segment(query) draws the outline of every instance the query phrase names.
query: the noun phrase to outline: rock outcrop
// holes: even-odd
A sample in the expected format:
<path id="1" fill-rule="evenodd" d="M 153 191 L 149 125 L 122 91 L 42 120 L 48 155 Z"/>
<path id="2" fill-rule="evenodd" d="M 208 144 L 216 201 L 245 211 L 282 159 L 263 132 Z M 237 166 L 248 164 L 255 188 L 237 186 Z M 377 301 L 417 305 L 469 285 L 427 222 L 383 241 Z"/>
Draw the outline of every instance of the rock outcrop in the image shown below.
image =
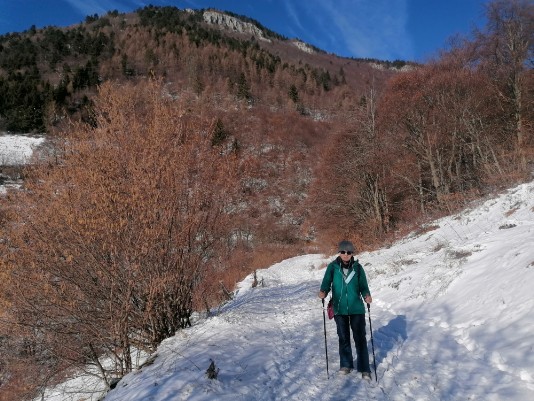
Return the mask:
<path id="1" fill-rule="evenodd" d="M 241 33 L 250 34 L 259 39 L 264 41 L 271 42 L 271 39 L 266 38 L 262 30 L 252 23 L 243 21 L 235 17 L 220 12 L 209 10 L 211 11 L 205 11 L 203 15 L 204 21 L 211 24 L 219 25 L 227 29 L 237 32 Z"/>

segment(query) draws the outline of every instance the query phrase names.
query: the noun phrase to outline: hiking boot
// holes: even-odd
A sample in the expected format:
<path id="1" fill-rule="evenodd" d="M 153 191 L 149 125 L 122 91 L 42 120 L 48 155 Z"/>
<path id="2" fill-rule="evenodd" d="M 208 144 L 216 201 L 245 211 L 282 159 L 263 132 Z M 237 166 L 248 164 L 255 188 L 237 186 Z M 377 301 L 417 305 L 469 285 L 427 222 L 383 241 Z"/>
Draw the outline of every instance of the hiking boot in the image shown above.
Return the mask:
<path id="1" fill-rule="evenodd" d="M 339 371 L 341 374 L 345 374 L 345 375 L 350 373 L 351 371 L 351 369 L 346 367 L 343 367 L 339 369 Z"/>
<path id="2" fill-rule="evenodd" d="M 369 372 L 362 372 L 362 379 L 371 380 L 371 376 Z"/>

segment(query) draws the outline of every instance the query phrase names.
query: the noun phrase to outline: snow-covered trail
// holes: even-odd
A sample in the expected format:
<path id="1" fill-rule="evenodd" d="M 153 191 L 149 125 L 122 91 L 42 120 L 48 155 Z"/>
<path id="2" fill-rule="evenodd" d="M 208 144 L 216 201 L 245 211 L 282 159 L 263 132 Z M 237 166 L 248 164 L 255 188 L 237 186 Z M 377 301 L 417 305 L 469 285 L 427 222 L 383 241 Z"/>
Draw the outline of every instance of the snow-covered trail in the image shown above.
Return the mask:
<path id="1" fill-rule="evenodd" d="M 218 400 L 245 401 L 315 400 L 328 401 L 356 399 L 382 401 L 432 401 L 499 400 L 534 401 L 534 297 L 534 183 L 519 186 L 498 197 L 457 215 L 438 220 L 428 227 L 378 251 L 357 255 L 367 275 L 374 301 L 371 307 L 371 314 L 378 381 L 365 382 L 355 372 L 345 376 L 337 374 L 339 366 L 337 336 L 334 320 L 326 320 L 330 379 L 326 373 L 325 346 L 322 305 L 317 295 L 326 265 L 334 256 L 306 255 L 292 258 L 257 272 L 264 285 L 252 288 L 252 274 L 241 282 L 233 299 L 224 305 L 211 317 L 199 320 L 190 328 L 181 331 L 161 344 L 152 363 L 124 377 L 115 389 L 106 394 L 105 401 L 210 401 Z M 68 395 L 66 390 L 57 389 L 46 401 L 78 401 L 81 393 Z M 205 374 L 212 359 L 219 370 L 218 380 L 209 380 Z M 371 365 L 373 361 L 368 325 L 368 335 Z M 96 396 L 84 396 L 88 400 L 98 400 Z"/>
<path id="2" fill-rule="evenodd" d="M 529 400 L 534 394 L 534 389 L 517 385 L 516 373 L 503 370 L 498 357 L 489 357 L 479 352 L 473 352 L 461 326 L 455 327 L 446 323 L 452 311 L 444 309 L 429 311 L 430 306 L 421 304 L 405 309 L 400 304 L 401 314 L 378 300 L 371 308 L 378 382 L 365 382 L 355 373 L 345 376 L 338 375 L 337 335 L 334 321 L 326 321 L 330 376 L 327 380 L 322 309 L 317 293 L 327 259 L 320 255 L 309 255 L 306 259 L 295 257 L 260 272 L 266 287 L 249 288 L 252 280 L 245 280 L 235 299 L 223 307 L 217 316 L 180 333 L 177 338 L 167 340 L 159 349 L 161 367 L 152 386 L 146 386 L 146 377 L 155 377 L 148 367 L 122 384 L 128 386 L 130 395 L 135 393 L 135 400 L 317 400 L 332 401 L 342 399 L 393 400 L 503 400 Z M 220 370 L 218 380 L 206 383 L 204 373 L 211 358 Z M 105 401 L 124 400 L 119 394 L 112 391 Z M 139 384 L 139 392 L 133 390 Z M 369 343 L 372 364 L 372 351 Z M 197 361 L 206 361 L 201 365 Z"/>
<path id="3" fill-rule="evenodd" d="M 265 286 L 250 289 L 251 279 L 243 283 L 235 299 L 223 306 L 217 315 L 200 324 L 179 333 L 177 339 L 169 339 L 160 346 L 158 354 L 169 360 L 164 364 L 169 367 L 164 374 L 159 373 L 158 389 L 145 387 L 141 377 L 138 384 L 146 389 L 137 394 L 141 400 L 206 400 L 210 399 L 225 400 L 263 400 L 282 399 L 309 400 L 321 390 L 319 376 L 326 378 L 324 346 L 322 311 L 321 303 L 317 297 L 319 269 L 325 263 L 320 255 L 308 260 L 307 273 L 302 276 L 291 260 L 260 272 Z M 211 393 L 205 389 L 205 376 L 206 364 L 199 366 L 194 361 L 208 361 L 212 359 L 220 371 L 217 381 L 210 382 Z M 165 389 L 165 375 L 171 380 L 176 380 L 177 373 L 188 380 L 180 385 L 174 382 L 170 394 Z M 138 380 L 128 384 L 130 392 Z M 302 392 L 302 386 L 310 388 L 308 392 Z M 113 397 L 111 392 L 107 399 L 122 399 Z M 309 280 L 310 273 L 318 278 Z"/>

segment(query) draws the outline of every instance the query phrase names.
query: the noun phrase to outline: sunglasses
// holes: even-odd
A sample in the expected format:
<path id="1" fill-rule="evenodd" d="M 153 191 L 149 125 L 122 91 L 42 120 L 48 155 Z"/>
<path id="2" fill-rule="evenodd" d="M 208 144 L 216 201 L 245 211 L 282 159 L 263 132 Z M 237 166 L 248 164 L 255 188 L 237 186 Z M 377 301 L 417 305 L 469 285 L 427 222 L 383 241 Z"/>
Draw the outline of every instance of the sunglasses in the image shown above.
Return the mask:
<path id="1" fill-rule="evenodd" d="M 340 254 L 345 255 L 343 254 L 351 255 L 354 253 L 351 251 L 339 251 Z"/>

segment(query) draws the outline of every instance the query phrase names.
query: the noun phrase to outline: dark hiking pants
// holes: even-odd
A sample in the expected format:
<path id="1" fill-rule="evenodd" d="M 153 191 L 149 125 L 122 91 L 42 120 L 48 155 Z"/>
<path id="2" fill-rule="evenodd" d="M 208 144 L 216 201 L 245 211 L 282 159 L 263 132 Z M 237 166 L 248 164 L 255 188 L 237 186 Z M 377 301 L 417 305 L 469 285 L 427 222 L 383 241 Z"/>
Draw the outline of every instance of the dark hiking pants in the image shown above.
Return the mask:
<path id="1" fill-rule="evenodd" d="M 356 351 L 356 370 L 359 372 L 370 372 L 369 357 L 366 336 L 366 329 L 365 314 L 354 314 L 352 315 L 335 315 L 334 317 L 336 324 L 339 343 L 340 367 L 354 369 L 350 331 L 352 330 Z"/>

